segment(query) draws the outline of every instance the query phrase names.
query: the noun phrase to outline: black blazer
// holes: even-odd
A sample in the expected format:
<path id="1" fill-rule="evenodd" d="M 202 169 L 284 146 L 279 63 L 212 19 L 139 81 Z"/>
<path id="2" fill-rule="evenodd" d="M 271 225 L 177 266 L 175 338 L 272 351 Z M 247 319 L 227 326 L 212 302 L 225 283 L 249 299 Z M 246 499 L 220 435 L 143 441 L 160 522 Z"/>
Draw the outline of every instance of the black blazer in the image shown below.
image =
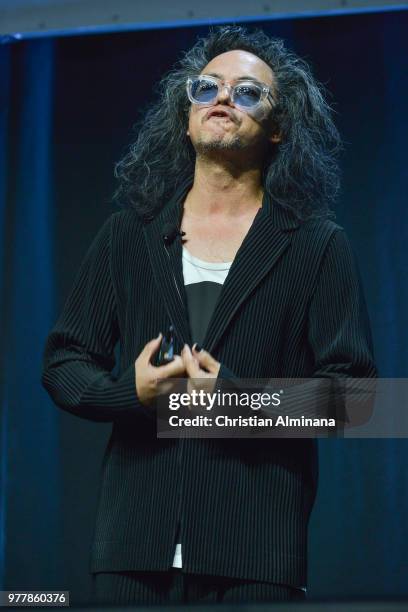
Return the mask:
<path id="1" fill-rule="evenodd" d="M 59 407 L 85 419 L 113 422 L 112 432 L 104 457 L 90 567 L 90 571 L 165 570 L 172 566 L 179 520 L 181 524 L 183 571 L 285 583 L 296 587 L 307 584 L 307 524 L 316 493 L 317 473 L 317 441 L 310 439 L 157 439 L 155 415 L 138 401 L 135 386 L 134 362 L 146 342 L 173 323 L 176 328 L 176 349 L 179 353 L 185 341 L 191 345 L 182 271 L 181 243 L 176 240 L 165 252 L 162 236 L 163 225 L 180 220 L 181 204 L 190 185 L 184 185 L 150 224 L 143 224 L 134 210 L 124 210 L 110 215 L 86 254 L 64 308 L 48 338 L 44 354 L 43 385 Z M 232 264 L 202 344 L 222 365 L 219 377 L 266 378 L 324 376 L 370 377 L 376 375 L 365 304 L 352 251 L 342 227 L 328 220 L 311 220 L 301 224 L 266 197 Z M 120 341 L 120 376 L 111 374 L 115 365 L 114 346 Z M 181 289 L 181 301 L 174 283 Z"/>

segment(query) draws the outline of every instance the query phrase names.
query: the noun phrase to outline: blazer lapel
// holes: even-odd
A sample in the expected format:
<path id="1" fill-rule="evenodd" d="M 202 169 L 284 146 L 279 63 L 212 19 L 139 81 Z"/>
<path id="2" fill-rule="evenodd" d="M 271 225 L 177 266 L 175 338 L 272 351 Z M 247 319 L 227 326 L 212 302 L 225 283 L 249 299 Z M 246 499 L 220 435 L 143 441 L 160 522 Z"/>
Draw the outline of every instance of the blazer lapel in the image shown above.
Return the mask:
<path id="1" fill-rule="evenodd" d="M 180 227 L 182 212 L 182 205 L 193 181 L 190 179 L 182 184 L 168 203 L 152 221 L 144 226 L 144 232 L 151 264 L 156 285 L 171 322 L 174 326 L 176 335 L 181 347 L 186 343 L 191 346 L 191 335 L 182 266 L 182 246 L 180 238 L 176 238 L 171 245 L 166 246 L 163 239 L 163 228 L 168 223 L 175 224 Z M 164 333 L 167 330 L 160 330 Z"/>
<path id="2" fill-rule="evenodd" d="M 235 257 L 223 286 L 203 342 L 203 347 L 211 353 L 216 347 L 222 335 L 242 304 L 250 295 L 265 276 L 276 264 L 290 244 L 289 230 L 296 229 L 299 223 L 292 214 L 275 205 L 271 206 L 270 197 L 265 193 L 262 206 L 258 212 L 250 229 L 244 239 Z"/>

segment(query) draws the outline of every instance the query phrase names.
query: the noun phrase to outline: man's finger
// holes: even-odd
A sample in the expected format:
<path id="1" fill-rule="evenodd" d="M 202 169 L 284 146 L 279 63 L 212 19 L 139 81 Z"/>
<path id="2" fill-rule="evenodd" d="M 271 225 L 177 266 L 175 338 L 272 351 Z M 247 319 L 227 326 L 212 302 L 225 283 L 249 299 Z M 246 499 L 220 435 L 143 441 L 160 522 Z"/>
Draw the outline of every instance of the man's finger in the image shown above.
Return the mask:
<path id="1" fill-rule="evenodd" d="M 200 366 L 206 369 L 211 373 L 218 374 L 220 363 L 213 358 L 210 353 L 202 349 L 199 352 L 196 348 L 196 345 L 193 345 L 193 351 L 194 357 L 197 359 Z"/>
<path id="2" fill-rule="evenodd" d="M 185 366 L 187 373 L 190 378 L 199 378 L 202 373 L 200 368 L 191 351 L 190 347 L 186 344 L 185 344 L 181 353 Z"/>
<path id="3" fill-rule="evenodd" d="M 158 379 L 160 378 L 175 377 L 180 376 L 185 373 L 186 369 L 183 359 L 179 355 L 175 355 L 173 360 L 166 364 L 160 366 L 154 367 L 155 371 L 155 374 Z"/>
<path id="4" fill-rule="evenodd" d="M 147 343 L 143 349 L 141 354 L 146 360 L 146 361 L 150 362 L 152 358 L 157 351 L 159 349 L 162 338 L 162 334 L 161 331 L 157 338 L 155 338 L 151 340 Z"/>

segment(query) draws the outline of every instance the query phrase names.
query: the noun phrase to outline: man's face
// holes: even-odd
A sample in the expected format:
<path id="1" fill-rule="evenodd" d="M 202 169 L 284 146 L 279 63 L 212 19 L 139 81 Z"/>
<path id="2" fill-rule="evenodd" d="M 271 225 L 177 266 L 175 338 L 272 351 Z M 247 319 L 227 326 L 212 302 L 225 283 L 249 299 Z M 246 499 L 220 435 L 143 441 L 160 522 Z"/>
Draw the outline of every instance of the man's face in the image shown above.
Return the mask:
<path id="1" fill-rule="evenodd" d="M 213 151 L 235 151 L 253 149 L 254 152 L 264 152 L 269 142 L 279 142 L 280 138 L 273 130 L 271 126 L 272 104 L 269 98 L 265 99 L 254 112 L 241 110 L 234 105 L 226 88 L 221 88 L 213 103 L 208 105 L 192 104 L 190 111 L 188 132 L 192 143 L 197 153 Z M 271 87 L 271 95 L 275 99 L 275 85 L 273 72 L 265 62 L 255 55 L 246 51 L 234 50 L 217 56 L 202 70 L 201 74 L 216 76 L 228 85 L 233 85 L 237 80 L 249 77 Z M 221 110 L 223 116 L 215 114 Z"/>

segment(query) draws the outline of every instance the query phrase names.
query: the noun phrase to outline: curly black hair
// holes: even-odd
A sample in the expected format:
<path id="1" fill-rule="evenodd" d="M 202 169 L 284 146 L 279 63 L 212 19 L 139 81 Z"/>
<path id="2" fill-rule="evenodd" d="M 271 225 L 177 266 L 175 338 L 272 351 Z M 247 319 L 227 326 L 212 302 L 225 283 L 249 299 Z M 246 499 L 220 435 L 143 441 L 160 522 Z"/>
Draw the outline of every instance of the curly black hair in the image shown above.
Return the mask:
<path id="1" fill-rule="evenodd" d="M 186 92 L 187 76 L 200 73 L 211 60 L 218 55 L 231 50 L 243 50 L 253 53 L 269 65 L 274 73 L 277 95 L 277 104 L 272 111 L 274 123 L 282 133 L 282 142 L 271 146 L 263 166 L 262 185 L 274 202 L 291 211 L 300 219 L 333 215 L 330 207 L 338 195 L 340 183 L 338 155 L 342 147 L 341 139 L 333 120 L 333 110 L 328 103 L 325 88 L 314 77 L 308 64 L 285 46 L 283 40 L 269 36 L 260 29 L 251 31 L 238 25 L 216 27 L 205 37 L 198 39 L 196 43 L 159 82 L 157 88 L 157 101 L 135 125 L 136 138 L 120 161 L 115 165 L 115 175 L 119 183 L 113 198 L 122 206 L 133 206 L 144 220 L 152 219 L 163 206 L 178 186 L 194 176 L 195 152 L 186 133 L 190 104 Z"/>

